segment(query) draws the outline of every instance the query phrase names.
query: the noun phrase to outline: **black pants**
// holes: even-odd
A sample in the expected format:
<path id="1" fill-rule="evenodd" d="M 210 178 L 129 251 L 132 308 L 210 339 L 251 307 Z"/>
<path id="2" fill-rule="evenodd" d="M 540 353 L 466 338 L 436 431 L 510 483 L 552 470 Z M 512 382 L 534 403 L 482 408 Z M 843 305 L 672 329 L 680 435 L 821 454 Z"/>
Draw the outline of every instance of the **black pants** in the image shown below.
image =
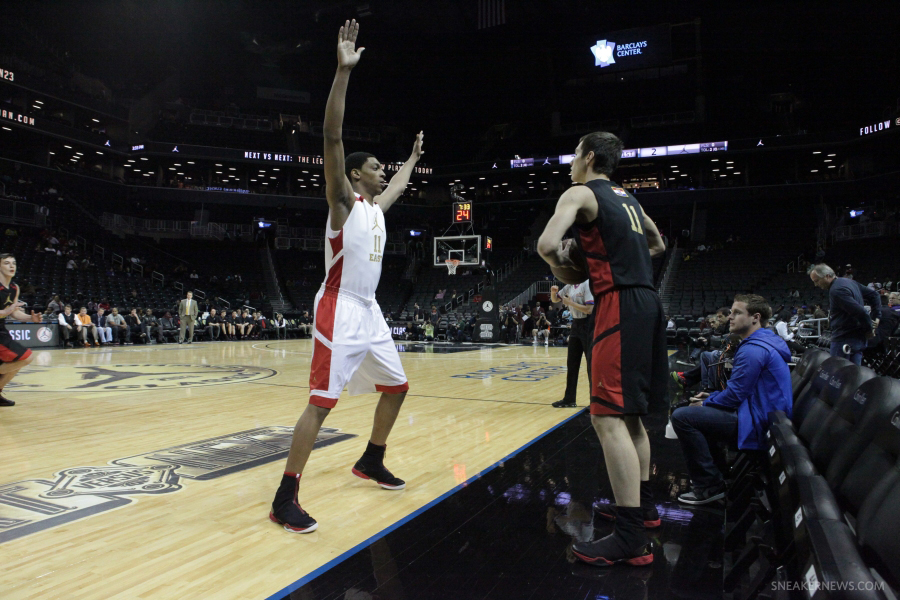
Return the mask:
<path id="1" fill-rule="evenodd" d="M 592 317 L 572 319 L 572 326 L 568 340 L 566 389 L 564 397 L 566 401 L 576 402 L 577 385 L 582 356 L 584 356 L 589 380 L 591 376 L 591 337 L 593 329 Z"/>

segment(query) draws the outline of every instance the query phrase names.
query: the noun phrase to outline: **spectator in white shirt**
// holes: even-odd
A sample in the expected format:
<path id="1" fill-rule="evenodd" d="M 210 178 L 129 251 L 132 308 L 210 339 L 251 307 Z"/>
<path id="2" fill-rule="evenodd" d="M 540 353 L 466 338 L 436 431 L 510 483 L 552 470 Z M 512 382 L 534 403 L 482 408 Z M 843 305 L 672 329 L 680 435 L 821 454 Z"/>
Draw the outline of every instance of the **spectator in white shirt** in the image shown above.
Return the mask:
<path id="1" fill-rule="evenodd" d="M 778 315 L 775 328 L 777 333 L 786 343 L 792 352 L 802 354 L 807 349 L 800 344 L 794 341 L 795 333 L 790 331 L 788 327 L 788 323 L 791 319 L 790 311 L 784 310 Z"/>

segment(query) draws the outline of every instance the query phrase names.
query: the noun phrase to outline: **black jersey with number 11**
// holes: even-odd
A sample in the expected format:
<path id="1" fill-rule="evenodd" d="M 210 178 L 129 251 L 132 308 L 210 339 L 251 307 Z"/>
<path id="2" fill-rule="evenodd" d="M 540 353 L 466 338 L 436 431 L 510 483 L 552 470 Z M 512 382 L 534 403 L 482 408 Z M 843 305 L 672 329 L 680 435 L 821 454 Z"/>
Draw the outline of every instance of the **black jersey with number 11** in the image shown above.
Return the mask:
<path id="1" fill-rule="evenodd" d="M 573 233 L 587 261 L 592 291 L 595 296 L 617 289 L 629 287 L 644 287 L 654 290 L 652 265 L 644 230 L 642 209 L 636 199 L 616 183 L 602 179 L 588 181 L 585 186 L 592 190 L 597 201 L 597 218 L 590 223 L 573 225 Z"/>

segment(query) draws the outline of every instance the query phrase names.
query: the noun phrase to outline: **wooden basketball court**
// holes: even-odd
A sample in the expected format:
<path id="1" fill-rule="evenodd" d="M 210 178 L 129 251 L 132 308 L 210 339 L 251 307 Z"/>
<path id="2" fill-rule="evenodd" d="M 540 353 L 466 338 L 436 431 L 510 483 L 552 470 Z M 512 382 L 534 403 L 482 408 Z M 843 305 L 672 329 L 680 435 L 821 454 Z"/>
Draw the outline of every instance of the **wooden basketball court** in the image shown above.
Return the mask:
<path id="1" fill-rule="evenodd" d="M 3 598 L 69 597 L 88 598 L 132 597 L 147 598 L 203 597 L 260 598 L 275 594 L 411 515 L 573 415 L 575 410 L 549 407 L 564 392 L 566 349 L 540 346 L 461 346 L 402 344 L 398 348 L 412 388 L 388 444 L 386 465 L 409 483 L 405 491 L 388 492 L 349 473 L 366 444 L 378 395 L 343 396 L 329 417 L 302 479 L 300 501 L 321 525 L 312 535 L 289 534 L 266 518 L 281 474 L 293 426 L 307 402 L 311 341 L 293 340 L 278 342 L 200 343 L 42 351 L 6 390 L 17 406 L 0 410 L 0 551 L 3 557 L 0 584 Z M 586 390 L 587 378 L 582 369 L 578 391 Z"/>

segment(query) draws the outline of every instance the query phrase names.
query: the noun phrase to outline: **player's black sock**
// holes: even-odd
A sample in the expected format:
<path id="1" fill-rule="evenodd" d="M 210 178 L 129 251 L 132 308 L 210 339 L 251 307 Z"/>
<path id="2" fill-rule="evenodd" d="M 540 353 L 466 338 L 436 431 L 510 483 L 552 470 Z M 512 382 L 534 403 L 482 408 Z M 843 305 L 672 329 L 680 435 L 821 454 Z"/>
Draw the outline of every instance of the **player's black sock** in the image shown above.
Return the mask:
<path id="1" fill-rule="evenodd" d="M 383 464 L 383 460 L 386 452 L 386 445 L 377 445 L 369 441 L 363 455 L 362 460 L 376 464 Z"/>
<path id="2" fill-rule="evenodd" d="M 284 472 L 273 502 L 273 508 L 278 509 L 283 503 L 296 501 L 299 482 L 302 475 L 288 472 Z"/>

